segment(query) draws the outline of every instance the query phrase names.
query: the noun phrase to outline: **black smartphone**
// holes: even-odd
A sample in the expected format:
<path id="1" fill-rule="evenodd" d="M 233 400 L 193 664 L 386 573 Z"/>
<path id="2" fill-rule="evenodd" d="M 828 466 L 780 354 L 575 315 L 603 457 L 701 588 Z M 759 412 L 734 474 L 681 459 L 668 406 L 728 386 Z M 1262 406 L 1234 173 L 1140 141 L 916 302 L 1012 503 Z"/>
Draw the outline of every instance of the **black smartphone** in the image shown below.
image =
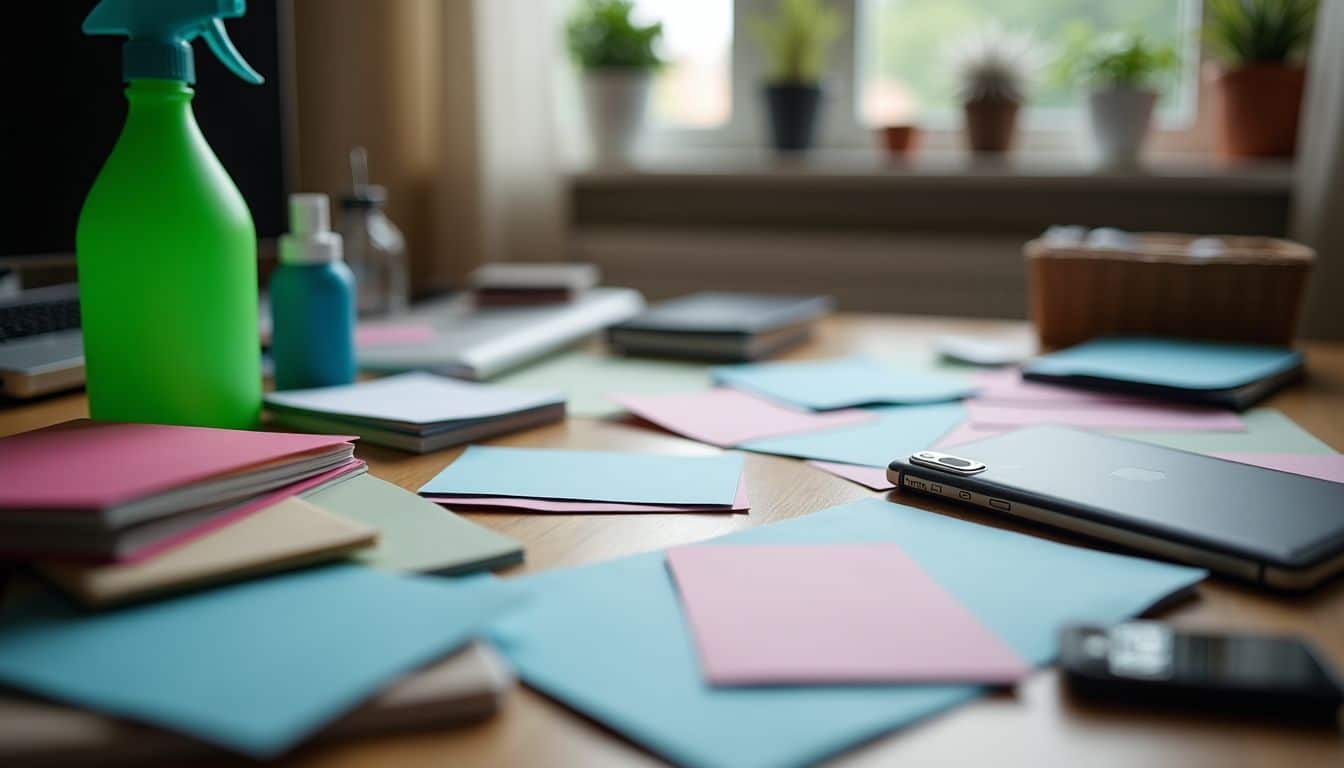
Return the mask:
<path id="1" fill-rule="evenodd" d="M 1244 634 L 1185 633 L 1161 622 L 1135 621 L 1108 627 L 1077 625 L 1066 627 L 1061 633 L 1060 664 L 1069 692 L 1080 697 L 1132 705 L 1150 705 L 1250 715 L 1318 725 L 1340 724 L 1344 697 L 1339 681 L 1306 642 L 1296 637 Z"/>

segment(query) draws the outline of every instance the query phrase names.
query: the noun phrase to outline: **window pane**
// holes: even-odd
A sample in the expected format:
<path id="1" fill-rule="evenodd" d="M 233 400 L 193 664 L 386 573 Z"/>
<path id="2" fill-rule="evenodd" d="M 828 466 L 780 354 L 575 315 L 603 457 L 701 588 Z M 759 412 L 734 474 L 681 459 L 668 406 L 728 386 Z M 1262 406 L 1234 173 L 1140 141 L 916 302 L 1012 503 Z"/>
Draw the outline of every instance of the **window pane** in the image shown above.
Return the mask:
<path id="1" fill-rule="evenodd" d="M 1152 40 L 1176 44 L 1182 58 L 1178 84 L 1164 91 L 1159 114 L 1168 124 L 1189 122 L 1193 115 L 1198 66 L 1198 0 L 945 0 L 861 0 L 859 68 L 861 81 L 860 120 L 870 125 L 916 120 L 926 124 L 952 126 L 958 121 L 957 86 L 949 62 L 949 52 L 955 45 L 994 23 L 1011 32 L 1028 34 L 1036 41 L 1038 58 L 1047 65 L 1058 57 L 1063 41 L 1083 32 L 1139 31 Z M 1044 72 L 1033 82 L 1027 120 L 1038 127 L 1060 124 L 1067 120 L 1081 102 L 1075 89 L 1052 82 Z"/>
<path id="2" fill-rule="evenodd" d="M 729 0 L 636 0 L 636 16 L 641 23 L 662 21 L 664 32 L 660 53 L 668 63 L 655 80 L 651 100 L 654 119 L 663 126 L 686 128 L 712 128 L 728 122 L 731 108 L 731 51 L 733 32 L 733 3 Z"/>

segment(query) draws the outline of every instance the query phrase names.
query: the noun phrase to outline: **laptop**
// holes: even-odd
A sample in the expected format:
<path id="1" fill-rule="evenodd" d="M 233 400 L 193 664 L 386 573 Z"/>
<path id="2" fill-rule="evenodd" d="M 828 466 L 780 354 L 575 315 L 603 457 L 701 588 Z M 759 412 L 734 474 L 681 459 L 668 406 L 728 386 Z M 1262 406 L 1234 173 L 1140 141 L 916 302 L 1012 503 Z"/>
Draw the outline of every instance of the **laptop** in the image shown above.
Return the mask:
<path id="1" fill-rule="evenodd" d="M 925 450 L 891 461 L 887 477 L 903 492 L 931 495 L 1087 536 L 1166 559 L 1200 566 L 1250 583 L 1282 589 L 1307 589 L 1344 571 L 1344 484 L 1260 467 L 1076 429 L 1044 426 L 1022 429 L 940 451 Z"/>
<path id="2" fill-rule="evenodd" d="M 0 299 L 0 392 L 13 398 L 27 398 L 82 386 L 84 382 L 84 363 L 77 287 L 74 283 L 22 291 L 9 299 Z"/>

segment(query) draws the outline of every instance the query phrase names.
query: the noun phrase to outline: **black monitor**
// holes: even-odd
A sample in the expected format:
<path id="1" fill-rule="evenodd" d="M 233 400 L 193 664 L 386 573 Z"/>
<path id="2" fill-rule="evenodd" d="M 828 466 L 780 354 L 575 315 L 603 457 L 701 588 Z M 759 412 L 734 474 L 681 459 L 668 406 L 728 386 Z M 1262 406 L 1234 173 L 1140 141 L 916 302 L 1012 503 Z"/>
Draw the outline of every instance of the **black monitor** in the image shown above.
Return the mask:
<path id="1" fill-rule="evenodd" d="M 79 29 L 95 0 L 46 0 L 27 4 L 13 22 L 0 58 L 7 75 L 5 118 L 0 119 L 0 196 L 0 259 L 67 257 L 73 254 L 76 223 L 87 192 L 115 144 L 126 115 L 120 60 L 123 38 L 84 36 Z M 193 104 L 201 130 L 248 203 L 260 238 L 272 238 L 284 233 L 289 154 L 286 146 L 289 127 L 289 12 L 285 0 L 251 0 L 246 17 L 225 21 L 230 35 L 247 61 L 267 79 L 263 86 L 248 85 L 226 70 L 201 41 L 196 41 L 197 92 Z"/>

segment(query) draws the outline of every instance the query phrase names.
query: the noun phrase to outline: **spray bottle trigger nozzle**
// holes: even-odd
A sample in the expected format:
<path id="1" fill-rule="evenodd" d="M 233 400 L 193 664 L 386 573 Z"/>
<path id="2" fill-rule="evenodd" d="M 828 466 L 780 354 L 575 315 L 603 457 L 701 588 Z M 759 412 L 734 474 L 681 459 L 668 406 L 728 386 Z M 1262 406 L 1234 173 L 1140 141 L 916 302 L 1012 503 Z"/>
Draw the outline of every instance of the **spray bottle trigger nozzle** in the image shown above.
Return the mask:
<path id="1" fill-rule="evenodd" d="M 211 20 L 201 29 L 201 35 L 204 39 L 215 56 L 231 71 L 245 81 L 254 84 L 260 84 L 264 82 L 264 78 L 246 62 L 231 40 L 221 19 L 217 18 Z"/>

